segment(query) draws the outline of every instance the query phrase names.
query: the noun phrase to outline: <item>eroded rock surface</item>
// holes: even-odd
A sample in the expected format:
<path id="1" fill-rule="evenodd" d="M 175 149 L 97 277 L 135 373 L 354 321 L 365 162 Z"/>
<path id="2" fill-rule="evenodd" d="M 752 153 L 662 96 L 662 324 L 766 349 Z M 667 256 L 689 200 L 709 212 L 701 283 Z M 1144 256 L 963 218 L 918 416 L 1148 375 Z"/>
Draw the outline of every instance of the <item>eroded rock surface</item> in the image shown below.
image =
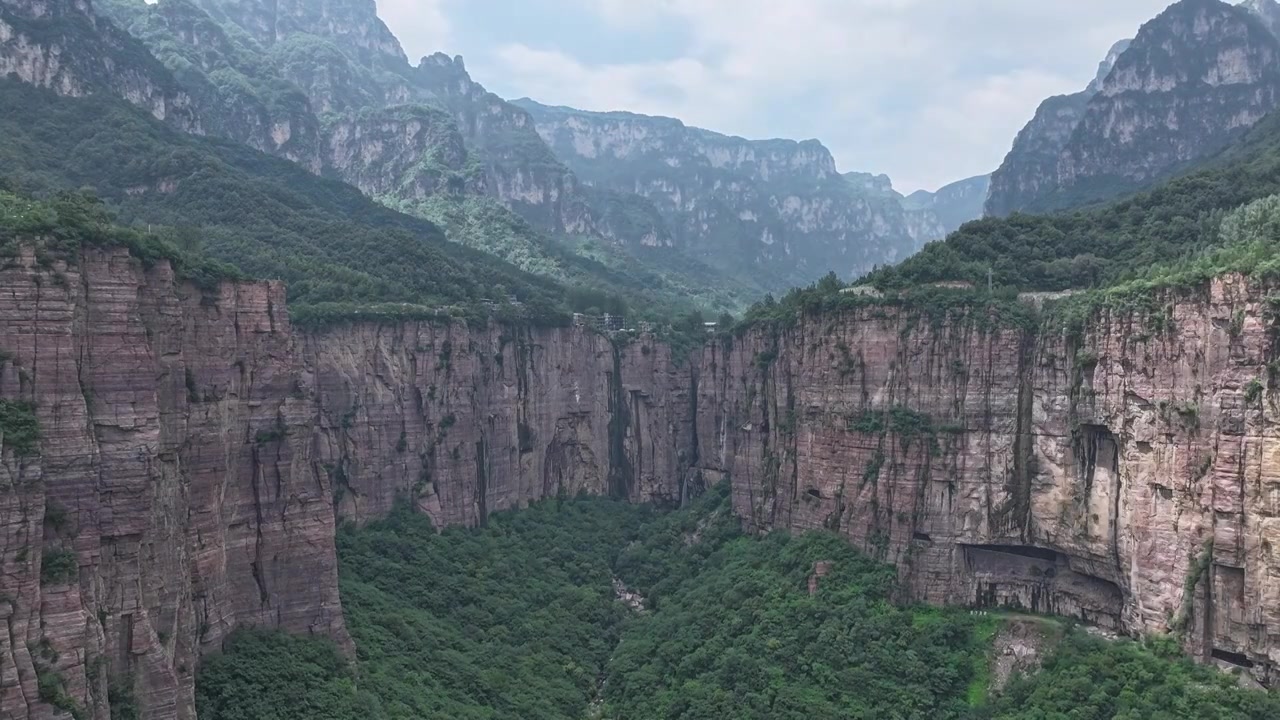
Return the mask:
<path id="1" fill-rule="evenodd" d="M 411 502 L 440 525 L 479 525 L 493 511 L 579 491 L 675 505 L 712 482 L 732 482 L 735 509 L 751 531 L 830 529 L 897 567 L 909 596 L 924 601 L 1068 615 L 1120 633 L 1176 632 L 1196 656 L 1247 667 L 1259 681 L 1273 682 L 1280 636 L 1280 460 L 1273 384 L 1274 322 L 1265 290 L 1228 276 L 1201 292 L 1156 303 L 1148 314 L 1103 313 L 1080 338 L 1045 329 L 1003 327 L 974 316 L 923 317 L 890 307 L 802 320 L 788 330 L 755 330 L 730 343 L 714 342 L 683 364 L 650 337 L 619 345 L 583 329 L 475 328 L 449 323 L 349 323 L 309 332 L 291 327 L 279 283 L 227 283 L 205 290 L 176 280 L 165 262 L 146 267 L 123 250 L 86 249 L 74 265 L 44 266 L 29 252 L 0 271 L 0 398 L 33 401 L 43 434 L 37 453 L 19 456 L 4 442 L 0 479 L 0 681 L 0 716 L 61 719 L 66 713 L 39 701 L 38 672 L 59 680 L 68 699 L 96 720 L 108 719 L 107 683 L 132 683 L 147 718 L 193 718 L 192 679 L 199 658 L 241 624 L 328 635 L 350 650 L 338 598 L 333 534 L 336 522 L 375 520 L 399 501 Z"/>
<path id="2" fill-rule="evenodd" d="M 1128 633 L 1179 631 L 1198 657 L 1227 659 L 1268 679 L 1280 657 L 1280 582 L 1276 441 L 1277 408 L 1272 390 L 1273 329 L 1263 292 L 1226 277 L 1199 295 L 1170 300 L 1147 316 L 1102 314 L 1082 340 L 1018 329 L 983 329 L 980 317 L 936 322 L 892 309 L 867 309 L 843 317 L 810 320 L 779 334 L 756 333 L 731 346 L 708 349 L 701 363 L 697 414 L 700 466 L 705 474 L 731 477 L 735 508 L 754 530 L 832 528 L 869 553 L 899 566 L 906 587 L 919 600 L 1062 614 Z"/>

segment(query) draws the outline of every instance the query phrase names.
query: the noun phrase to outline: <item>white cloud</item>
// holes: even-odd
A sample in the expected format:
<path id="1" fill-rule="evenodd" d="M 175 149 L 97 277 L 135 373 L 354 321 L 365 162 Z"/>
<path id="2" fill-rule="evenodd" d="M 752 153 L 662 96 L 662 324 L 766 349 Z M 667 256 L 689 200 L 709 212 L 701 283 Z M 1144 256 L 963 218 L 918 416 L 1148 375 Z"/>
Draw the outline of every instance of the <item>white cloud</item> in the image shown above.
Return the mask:
<path id="1" fill-rule="evenodd" d="M 586 12 L 608 26 L 681 39 L 674 59 L 634 62 L 585 61 L 574 55 L 571 41 L 557 46 L 536 35 L 497 47 L 467 48 L 475 79 L 509 95 L 528 95 L 542 102 L 598 110 L 625 110 L 678 117 L 690 124 L 749 137 L 817 137 L 833 149 L 841 168 L 889 172 L 900 188 L 933 187 L 961 177 L 992 170 L 999 164 L 1017 132 L 1047 95 L 1082 90 L 1111 43 L 1132 34 L 1171 0 L 788 0 L 543 0 L 544 4 L 578 20 Z M 443 21 L 439 0 L 423 5 L 413 0 L 378 0 L 384 10 L 405 14 L 393 27 L 416 30 L 430 14 Z M 504 0 L 466 0 L 499 7 Z"/>
<path id="2" fill-rule="evenodd" d="M 453 43 L 452 28 L 445 11 L 446 0 L 376 0 L 379 15 L 399 38 L 409 58 L 415 63 L 421 57 L 450 47 Z"/>

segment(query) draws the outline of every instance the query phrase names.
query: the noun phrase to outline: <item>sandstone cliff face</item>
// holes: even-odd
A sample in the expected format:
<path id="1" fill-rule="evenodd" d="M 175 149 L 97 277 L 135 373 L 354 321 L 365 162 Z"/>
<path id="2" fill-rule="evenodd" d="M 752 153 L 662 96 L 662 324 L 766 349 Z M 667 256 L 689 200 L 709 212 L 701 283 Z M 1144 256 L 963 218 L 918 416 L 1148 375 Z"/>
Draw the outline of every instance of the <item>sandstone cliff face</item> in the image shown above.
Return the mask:
<path id="1" fill-rule="evenodd" d="M 688 127 L 678 120 L 625 113 L 597 113 L 544 106 L 527 99 L 516 102 L 531 113 L 543 140 L 586 183 L 620 192 L 634 193 L 649 199 L 667 221 L 678 244 L 717 267 L 755 272 L 767 267 L 779 289 L 813 281 L 833 269 L 845 276 L 856 276 L 876 265 L 904 258 L 925 242 L 944 234 L 933 215 L 915 216 L 905 212 L 900 197 L 887 186 L 887 178 L 858 174 L 851 177 L 839 175 L 830 152 L 817 141 L 751 141 Z"/>
<path id="2" fill-rule="evenodd" d="M 338 596 L 333 537 L 336 519 L 366 520 L 384 514 L 399 497 L 411 501 L 440 524 L 478 524 L 491 512 L 561 493 L 609 493 L 639 501 L 678 502 L 692 442 L 689 370 L 675 367 L 666 348 L 647 341 L 616 349 L 606 339 L 579 329 L 547 331 L 471 330 L 462 325 L 349 326 L 307 335 L 292 330 L 279 283 L 229 283 L 204 291 L 176 281 L 165 262 L 148 269 L 124 251 L 86 250 L 75 266 L 42 266 L 29 251 L 0 272 L 1 397 L 34 401 L 42 433 L 38 454 L 20 457 L 0 438 L 0 615 L 9 631 L 0 635 L 0 717 L 65 719 L 73 706 L 95 720 L 109 718 L 108 684 L 133 688 L 145 718 L 193 718 L 193 676 L 201 654 L 218 648 L 228 632 L 243 624 L 328 635 L 350 650 Z M 62 690 L 57 708 L 41 701 L 40 684 Z"/>
<path id="3" fill-rule="evenodd" d="M 982 331 L 976 319 L 937 324 L 893 310 L 867 310 L 840 318 L 812 320 L 777 336 L 756 333 L 729 348 L 707 349 L 700 364 L 697 424 L 699 465 L 705 476 L 731 478 L 735 506 L 750 528 L 800 530 L 825 527 L 838 531 L 865 550 L 896 564 L 913 598 L 935 603 L 1017 607 L 1072 616 L 1130 633 L 1181 631 L 1191 652 L 1248 667 L 1260 678 L 1274 680 L 1280 622 L 1277 600 L 1277 466 L 1272 456 L 1277 412 L 1268 365 L 1274 356 L 1272 318 L 1261 293 L 1237 278 L 1224 278 L 1202 296 L 1174 299 L 1155 318 L 1104 314 L 1082 342 L 1013 329 Z M 1152 332 L 1153 320 L 1177 333 Z"/>
<path id="4" fill-rule="evenodd" d="M 200 132 L 200 123 L 190 107 L 190 100 L 163 66 L 150 56 L 139 42 L 97 17 L 89 1 L 61 2 L 54 0 L 3 0 L 0 4 L 0 77 L 15 75 L 24 82 L 53 90 L 64 96 L 81 96 L 104 89 L 146 110 L 156 117 L 189 132 Z"/>
<path id="5" fill-rule="evenodd" d="M 321 452 L 335 481 L 336 508 L 340 516 L 362 522 L 385 514 L 398 498 L 409 499 L 441 526 L 481 524 L 489 512 L 523 506 L 538 499 L 579 493 L 609 494 L 639 502 L 679 503 L 692 440 L 689 370 L 675 367 L 665 346 L 642 342 L 616 350 L 606 338 L 577 328 L 533 332 L 499 328 L 475 331 L 456 325 L 409 324 L 400 326 L 348 326 L 305 337 L 307 363 L 314 369 L 319 413 L 317 434 L 325 439 Z"/>
<path id="6" fill-rule="evenodd" d="M 312 410 L 297 364 L 280 284 L 229 285 L 204 293 L 176 284 L 165 264 L 147 270 L 123 251 L 88 251 L 76 267 L 40 267 L 30 252 L 1 272 L 0 344 L 7 356 L 1 387 L 5 398 L 34 400 L 43 435 L 38 457 L 18 458 L 5 448 L 0 550 L 5 599 L 0 608 L 9 630 L 0 641 L 0 716 L 16 718 L 66 717 L 40 700 L 38 675 L 65 691 L 66 702 L 101 720 L 108 717 L 107 685 L 111 680 L 134 688 L 147 717 L 193 718 L 192 689 L 197 657 L 241 623 L 328 634 L 349 647 L 336 590 L 336 563 L 331 549 L 334 524 L 327 478 L 313 471 Z M 57 577 L 41 567 L 55 556 L 75 569 Z"/>
<path id="7" fill-rule="evenodd" d="M 888 307 L 802 321 L 793 328 L 711 344 L 683 365 L 650 338 L 619 346 L 583 329 L 474 328 L 450 323 L 349 324 L 304 333 L 291 327 L 278 283 L 227 283 L 207 291 L 176 281 L 164 262 L 147 269 L 125 252 L 88 249 L 73 267 L 41 265 L 29 251 L 0 272 L 0 397 L 33 400 L 43 433 L 37 455 L 20 456 L 0 438 L 0 614 L 10 631 L 0 636 L 0 713 L 15 718 L 65 718 L 38 698 L 41 675 L 91 718 L 107 720 L 109 682 L 132 686 L 148 718 L 192 718 L 192 677 L 200 657 L 241 624 L 328 635 L 349 648 L 337 594 L 334 523 L 375 519 L 403 499 L 443 525 L 483 523 L 490 512 L 579 491 L 675 505 L 711 482 L 732 482 L 735 508 L 753 531 L 829 528 L 898 567 L 911 597 L 935 603 L 1017 607 L 1072 616 L 1129 633 L 1177 631 L 1194 653 L 1245 666 L 1270 681 L 1280 660 L 1280 554 L 1277 406 L 1273 395 L 1274 317 L 1265 291 L 1228 276 L 1198 295 L 1165 298 L 1148 316 L 1117 313 L 1099 315 L 1084 337 L 993 326 L 980 317 L 926 318 Z"/>

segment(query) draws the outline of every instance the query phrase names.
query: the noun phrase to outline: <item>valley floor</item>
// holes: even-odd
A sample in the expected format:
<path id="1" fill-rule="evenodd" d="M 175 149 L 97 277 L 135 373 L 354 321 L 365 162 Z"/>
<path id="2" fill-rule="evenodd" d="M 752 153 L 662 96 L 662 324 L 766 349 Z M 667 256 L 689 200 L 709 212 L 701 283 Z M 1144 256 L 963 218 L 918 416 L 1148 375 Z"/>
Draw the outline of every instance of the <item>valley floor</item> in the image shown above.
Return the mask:
<path id="1" fill-rule="evenodd" d="M 325 641 L 241 631 L 201 670 L 197 691 L 201 720 L 379 720 L 383 718 L 495 719 L 908 718 L 946 719 L 1155 718 L 1280 718 L 1280 696 L 1238 688 L 1235 679 L 1181 658 L 1172 639 L 1110 642 L 1051 618 L 895 606 L 895 570 L 862 556 L 833 534 L 746 536 L 739 531 L 723 488 L 713 490 L 693 507 L 672 514 L 598 498 L 556 499 L 492 518 L 484 528 L 435 531 L 428 520 L 405 509 L 363 529 L 346 528 L 339 536 L 342 596 L 359 657 L 352 665 Z M 644 598 L 644 608 L 620 599 L 619 588 Z"/>

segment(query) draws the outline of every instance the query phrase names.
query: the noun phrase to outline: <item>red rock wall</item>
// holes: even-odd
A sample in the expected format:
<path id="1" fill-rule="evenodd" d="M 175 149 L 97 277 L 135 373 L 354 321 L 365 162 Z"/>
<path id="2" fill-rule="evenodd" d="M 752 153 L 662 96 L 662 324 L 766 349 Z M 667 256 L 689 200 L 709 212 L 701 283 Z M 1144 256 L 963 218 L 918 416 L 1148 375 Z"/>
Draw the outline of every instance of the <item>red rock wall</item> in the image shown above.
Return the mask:
<path id="1" fill-rule="evenodd" d="M 1264 291 L 1226 277 L 1204 292 L 1158 304 L 1151 312 L 1107 312 L 1094 319 L 1083 339 L 1070 340 L 1061 332 L 982 328 L 978 317 L 935 322 L 892 309 L 868 309 L 840 317 L 809 319 L 782 333 L 755 332 L 729 346 L 707 348 L 700 362 L 697 405 L 698 463 L 704 475 L 732 479 L 735 506 L 752 529 L 831 528 L 865 550 L 897 565 L 912 597 L 934 603 L 1017 607 L 1078 617 L 1130 633 L 1180 631 L 1188 648 L 1201 657 L 1251 662 L 1255 676 L 1269 681 L 1280 658 L 1280 479 L 1280 407 L 1273 372 L 1277 333 Z M 1184 599 L 1188 576 L 1198 580 Z"/>
<path id="2" fill-rule="evenodd" d="M 314 410 L 305 393 L 279 284 L 227 284 L 210 293 L 175 284 L 166 263 L 146 270 L 125 252 L 89 250 L 76 268 L 41 268 L 29 254 L 0 272 L 0 347 L 7 355 L 0 381 L 4 398 L 34 400 L 43 436 L 38 457 L 18 458 L 6 447 L 0 484 L 0 613 L 11 632 L 0 635 L 0 716 L 11 718 L 65 717 L 39 700 L 37 671 L 62 680 L 68 698 L 94 718 L 108 718 L 106 688 L 110 674 L 134 685 L 145 717 L 193 717 L 192 690 L 197 656 L 244 622 L 326 634 L 349 646 L 338 599 L 329 480 L 313 470 L 315 447 L 309 431 Z M 41 582 L 42 559 L 62 550 L 73 552 L 79 572 L 66 582 Z"/>
<path id="3" fill-rule="evenodd" d="M 351 325 L 308 335 L 291 329 L 281 284 L 228 282 L 211 292 L 175 282 L 167 263 L 147 269 L 124 251 L 87 250 L 75 267 L 41 267 L 30 254 L 0 271 L 0 398 L 34 400 L 43 435 L 38 456 L 20 458 L 7 446 L 0 458 L 0 613 L 10 632 L 0 634 L 0 718 L 67 718 L 69 714 L 39 700 L 37 672 L 61 679 L 67 698 L 96 720 L 109 718 L 106 687 L 111 679 L 133 685 L 145 718 L 192 718 L 195 664 L 237 626 L 252 625 L 328 635 L 350 650 L 339 601 L 333 537 L 337 518 L 363 522 L 386 513 L 399 498 L 414 502 L 440 524 L 479 524 L 488 513 L 559 493 L 614 493 L 635 501 L 678 501 L 690 433 L 689 370 L 674 367 L 667 348 L 641 341 L 616 351 L 607 340 L 581 330 L 516 331 L 412 323 L 396 326 Z M 73 552 L 78 572 L 65 582 L 41 581 L 42 559 L 63 550 Z"/>
<path id="4" fill-rule="evenodd" d="M 0 439 L 0 650 L 0 718 L 66 718 L 69 714 L 39 700 L 38 671 L 62 681 L 66 696 L 95 720 L 108 720 L 107 683 L 132 683 L 146 718 L 192 718 L 195 664 L 241 624 L 328 635 L 350 650 L 339 603 L 333 537 L 337 520 L 375 520 L 399 501 L 411 502 L 441 525 L 479 523 L 491 512 L 578 491 L 674 504 L 708 482 L 731 481 L 735 507 L 753 531 L 832 528 L 863 549 L 898 565 L 910 597 L 936 603 L 1015 607 L 1074 616 L 1127 632 L 1179 631 L 1198 656 L 1247 663 L 1266 681 L 1280 659 L 1280 449 L 1273 372 L 1277 333 L 1267 293 L 1231 278 L 1145 313 L 1103 313 L 1083 337 L 994 327 L 975 316 L 935 321 L 891 309 L 868 309 L 711 345 L 685 366 L 649 338 L 618 347 L 583 329 L 468 328 L 460 324 L 350 324 L 310 333 L 291 329 L 280 284 L 228 282 L 209 292 L 175 281 L 166 263 L 147 268 L 123 251 L 87 250 L 75 267 L 43 267 L 29 254 L 0 271 L 0 398 L 34 400 L 43 435 L 38 454 L 20 458 Z M 79 571 L 66 580 L 40 578 L 43 561 L 70 552 Z"/>

